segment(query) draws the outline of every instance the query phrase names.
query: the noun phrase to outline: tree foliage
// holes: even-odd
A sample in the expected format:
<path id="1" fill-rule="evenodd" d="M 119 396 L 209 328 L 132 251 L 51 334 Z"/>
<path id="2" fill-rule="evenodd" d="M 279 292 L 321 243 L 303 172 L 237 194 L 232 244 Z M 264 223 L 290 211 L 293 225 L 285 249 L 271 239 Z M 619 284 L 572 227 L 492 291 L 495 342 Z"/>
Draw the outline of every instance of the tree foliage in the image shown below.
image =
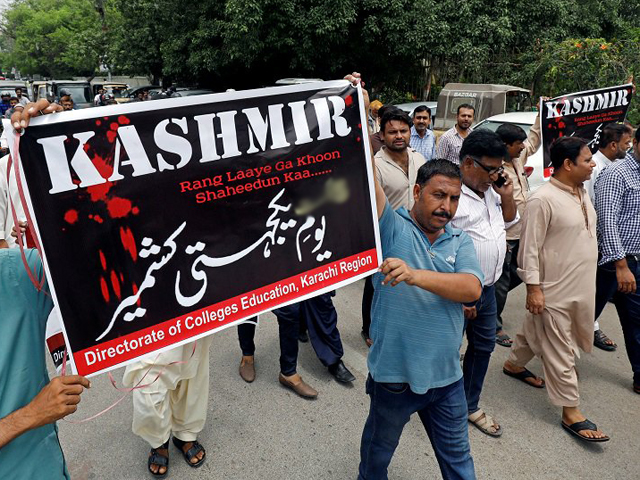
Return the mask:
<path id="1" fill-rule="evenodd" d="M 486 83 L 513 83 L 536 90 L 536 94 L 595 87 L 617 79 L 637 68 L 638 60 L 631 42 L 638 41 L 636 22 L 640 8 L 640 0 L 411 0 L 203 0 L 181 3 L 170 0 L 15 0 L 6 12 L 0 41 L 2 68 L 17 66 L 22 72 L 55 75 L 93 72 L 102 61 L 115 73 L 144 74 L 170 81 L 203 85 L 217 89 L 254 87 L 273 84 L 276 79 L 289 76 L 336 78 L 351 70 L 362 71 L 371 88 L 387 101 L 437 94 L 438 88 L 450 81 Z M 579 41 L 588 48 L 576 50 Z"/>
<path id="2" fill-rule="evenodd" d="M 98 15 L 92 3 L 86 0 L 17 0 L 5 12 L 2 28 L 2 40 L 3 50 L 1 60 L 4 69 L 16 67 L 25 75 L 39 74 L 46 76 L 61 78 L 73 75 L 92 75 L 100 63 L 103 37 Z"/>

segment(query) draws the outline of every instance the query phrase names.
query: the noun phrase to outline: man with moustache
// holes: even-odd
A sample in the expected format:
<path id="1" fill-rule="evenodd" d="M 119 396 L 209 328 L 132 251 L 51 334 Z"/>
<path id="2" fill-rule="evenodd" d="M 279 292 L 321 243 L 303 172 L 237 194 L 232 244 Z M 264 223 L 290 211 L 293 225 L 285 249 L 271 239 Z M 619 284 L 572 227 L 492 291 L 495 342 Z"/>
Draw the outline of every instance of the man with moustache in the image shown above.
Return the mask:
<path id="1" fill-rule="evenodd" d="M 504 373 L 534 386 L 543 386 L 542 381 L 524 367 L 536 355 L 541 359 L 546 379 L 547 391 L 552 404 L 562 407 L 562 426 L 573 435 L 587 442 L 602 442 L 610 439 L 581 413 L 579 405 L 578 379 L 574 359 L 579 348 L 588 353 L 593 349 L 593 322 L 595 307 L 596 268 L 598 257 L 596 233 L 596 213 L 582 184 L 590 177 L 595 164 L 587 143 L 579 137 L 561 137 L 551 145 L 550 154 L 554 172 L 549 182 L 537 190 L 528 200 L 523 221 L 520 249 L 518 257 L 518 272 L 527 287 L 526 307 L 529 311 L 511 349 L 510 355 L 503 367 Z"/>
<path id="2" fill-rule="evenodd" d="M 414 109 L 413 116 L 413 125 L 411 129 L 410 146 L 418 152 L 423 155 L 426 161 L 429 161 L 435 157 L 436 145 L 436 141 L 434 133 L 429 128 L 431 121 L 431 110 L 425 105 L 420 105 Z"/>
<path id="3" fill-rule="evenodd" d="M 373 304 L 371 330 L 373 343 L 368 359 L 369 375 L 365 388 L 371 400 L 370 409 L 362 436 L 359 480 L 387 480 L 387 469 L 406 423 L 414 412 L 418 414 L 427 432 L 444 478 L 475 479 L 475 474 L 468 438 L 467 415 L 459 356 L 464 320 L 460 302 L 474 301 L 480 296 L 483 277 L 470 239 L 465 233 L 449 225 L 449 219 L 455 214 L 460 195 L 461 184 L 459 168 L 448 161 L 436 159 L 423 165 L 418 171 L 413 190 L 413 205 L 410 211 L 404 208 L 394 211 L 376 175 L 374 181 L 382 251 L 385 259 L 374 279 L 375 293 Z M 359 73 L 345 77 L 352 82 L 359 82 Z M 397 129 L 403 122 L 388 126 Z"/>
<path id="4" fill-rule="evenodd" d="M 412 122 L 408 114 L 394 107 L 384 111 L 381 118 L 379 134 L 384 144 L 382 148 L 374 155 L 376 160 L 374 172 L 378 181 L 386 195 L 393 210 L 403 207 L 409 211 L 414 204 L 413 191 L 418 170 L 426 161 L 424 157 L 409 146 L 411 134 Z M 369 334 L 371 304 L 374 292 L 371 277 L 367 277 L 363 291 L 362 310 L 363 323 L 362 335 L 367 345 L 371 347 L 371 340 Z"/>
<path id="5" fill-rule="evenodd" d="M 497 309 L 496 305 L 495 284 L 501 276 L 506 249 L 506 229 L 520 220 L 514 198 L 512 181 L 504 175 L 503 161 L 507 152 L 504 143 L 496 133 L 486 129 L 480 129 L 470 133 L 462 145 L 460 152 L 460 165 L 463 181 L 461 198 L 456 214 L 452 220 L 452 225 L 464 231 L 472 238 L 484 278 L 484 286 L 481 298 L 476 303 L 464 305 L 468 345 L 463 361 L 464 385 L 468 406 L 469 421 L 483 432 L 491 436 L 499 436 L 503 433 L 500 424 L 478 407 L 484 380 L 495 344 L 495 336 Z M 502 178 L 503 184 L 497 183 Z"/>
<path id="6" fill-rule="evenodd" d="M 464 103 L 460 105 L 457 110 L 456 124 L 440 137 L 436 153 L 436 158 L 444 158 L 456 164 L 460 163 L 459 153 L 463 142 L 473 130 L 472 125 L 474 118 L 475 109 L 472 105 Z"/>

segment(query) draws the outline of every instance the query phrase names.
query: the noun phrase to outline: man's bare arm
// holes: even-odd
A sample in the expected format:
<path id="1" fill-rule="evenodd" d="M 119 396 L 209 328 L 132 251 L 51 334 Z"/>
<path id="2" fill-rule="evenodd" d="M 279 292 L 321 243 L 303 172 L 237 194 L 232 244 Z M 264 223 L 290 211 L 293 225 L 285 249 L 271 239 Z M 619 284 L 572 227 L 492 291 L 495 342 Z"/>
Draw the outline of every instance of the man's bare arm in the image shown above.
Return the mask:
<path id="1" fill-rule="evenodd" d="M 403 260 L 395 258 L 386 258 L 380 268 L 381 272 L 387 275 L 382 284 L 395 286 L 401 282 L 424 289 L 449 300 L 462 303 L 474 302 L 479 299 L 482 293 L 482 286 L 480 280 L 472 274 L 464 273 L 444 273 L 427 270 L 415 269 L 410 268 Z"/>
<path id="2" fill-rule="evenodd" d="M 375 162 L 373 148 L 370 141 L 369 141 L 372 169 L 374 179 L 376 203 L 377 208 L 378 218 L 382 216 L 387 200 L 384 191 L 379 183 L 375 174 Z M 354 71 L 353 73 L 344 77 L 345 79 L 349 81 L 355 86 L 361 82 L 361 75 Z M 365 111 L 369 111 L 369 100 L 368 91 L 363 88 L 362 89 L 365 105 Z M 363 87 L 364 83 L 362 83 Z"/>
<path id="3" fill-rule="evenodd" d="M 90 387 L 90 381 L 83 376 L 74 375 L 70 376 L 58 377 L 51 380 L 26 406 L 15 411 L 0 420 L 0 449 L 19 436 L 31 430 L 56 421 L 76 411 L 77 405 L 80 401 L 80 395 L 84 389 Z"/>

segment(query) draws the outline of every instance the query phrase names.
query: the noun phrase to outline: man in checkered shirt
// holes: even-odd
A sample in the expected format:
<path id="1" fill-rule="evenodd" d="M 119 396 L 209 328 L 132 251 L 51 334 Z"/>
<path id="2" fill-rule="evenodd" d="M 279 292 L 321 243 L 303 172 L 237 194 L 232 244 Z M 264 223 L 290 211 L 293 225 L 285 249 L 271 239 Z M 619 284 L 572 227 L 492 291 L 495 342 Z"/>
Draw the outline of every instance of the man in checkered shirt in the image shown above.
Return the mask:
<path id="1" fill-rule="evenodd" d="M 640 395 L 640 291 L 638 287 L 640 280 L 640 128 L 635 133 L 632 150 L 624 159 L 606 167 L 596 179 L 595 188 L 595 200 L 598 219 L 597 224 L 600 259 L 598 263 L 596 290 L 596 320 L 610 299 L 615 304 L 623 330 L 627 353 L 633 372 L 633 390 Z"/>
<path id="2" fill-rule="evenodd" d="M 456 121 L 455 125 L 441 136 L 438 143 L 436 151 L 436 158 L 444 158 L 459 166 L 460 163 L 459 154 L 462 144 L 467 137 L 473 130 L 471 126 L 474 120 L 475 108 L 472 104 L 464 104 L 458 105 Z"/>

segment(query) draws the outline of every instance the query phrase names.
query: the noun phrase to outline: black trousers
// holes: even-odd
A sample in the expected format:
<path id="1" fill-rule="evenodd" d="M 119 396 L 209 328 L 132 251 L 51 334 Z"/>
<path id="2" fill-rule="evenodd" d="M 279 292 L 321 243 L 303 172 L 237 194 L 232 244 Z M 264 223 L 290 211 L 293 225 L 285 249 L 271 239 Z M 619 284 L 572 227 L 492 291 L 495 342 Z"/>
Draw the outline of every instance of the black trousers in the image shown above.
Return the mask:
<path id="1" fill-rule="evenodd" d="M 519 240 L 507 240 L 507 248 L 503 266 L 502 275 L 495 284 L 495 290 L 497 310 L 496 332 L 503 329 L 503 321 L 501 315 L 507 300 L 508 293 L 523 282 L 517 274 L 517 259 L 519 247 Z"/>
<path id="2" fill-rule="evenodd" d="M 596 279 L 596 308 L 595 317 L 598 318 L 608 302 L 613 301 L 617 311 L 622 328 L 628 358 L 632 368 L 634 385 L 640 386 L 640 255 L 636 256 L 627 256 L 627 263 L 636 280 L 636 292 L 624 294 L 617 290 L 618 286 L 615 264 L 611 262 L 598 267 Z"/>
<path id="3" fill-rule="evenodd" d="M 370 337 L 369 333 L 370 329 L 371 321 L 371 310 L 374 293 L 374 288 L 372 279 L 374 275 L 366 277 L 363 291 L 362 304 L 362 331 L 366 337 Z"/>
<path id="4" fill-rule="evenodd" d="M 304 322 L 307 326 L 311 343 L 320 361 L 326 366 L 332 365 L 340 361 L 343 355 L 343 349 L 339 332 L 337 328 L 337 314 L 331 298 L 336 293 L 332 292 L 274 310 L 278 321 L 281 353 L 280 358 L 281 374 L 288 376 L 296 374 L 298 351 L 298 338 L 301 322 Z M 238 325 L 238 334 L 240 346 L 244 356 L 254 355 L 255 351 L 254 337 L 255 333 L 255 325 L 248 323 Z"/>

